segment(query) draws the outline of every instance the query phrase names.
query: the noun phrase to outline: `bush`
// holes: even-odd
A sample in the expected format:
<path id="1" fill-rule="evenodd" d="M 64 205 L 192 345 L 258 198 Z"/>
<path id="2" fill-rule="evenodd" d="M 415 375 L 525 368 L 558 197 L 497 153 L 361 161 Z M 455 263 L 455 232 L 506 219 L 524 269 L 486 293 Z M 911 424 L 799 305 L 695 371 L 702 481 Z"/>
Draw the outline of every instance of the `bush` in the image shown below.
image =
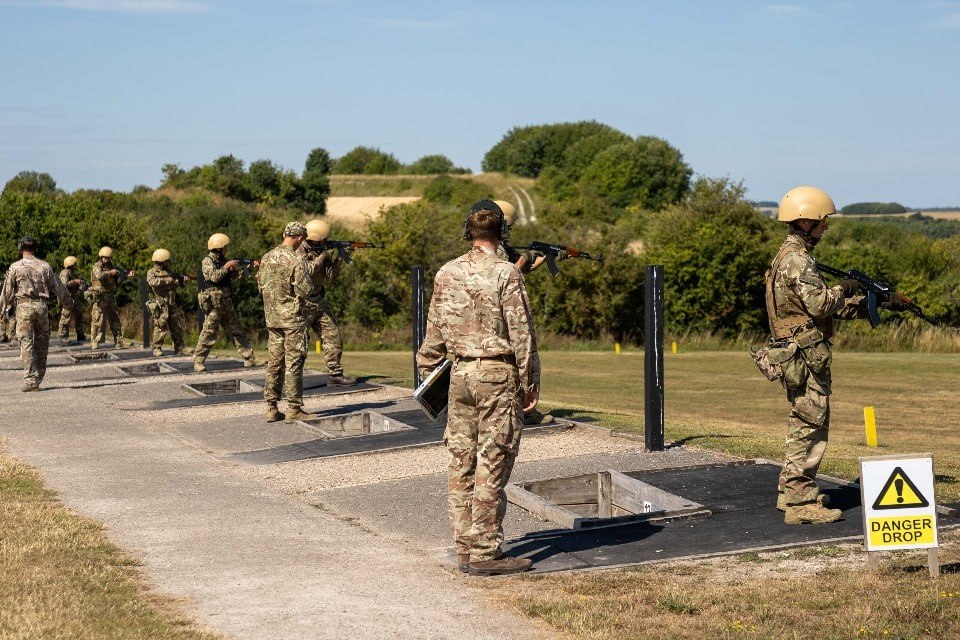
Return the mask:
<path id="1" fill-rule="evenodd" d="M 466 174 L 470 171 L 461 167 L 455 167 L 453 161 L 444 155 L 437 154 L 424 156 L 406 167 L 403 172 L 416 175 L 433 175 L 453 173 L 456 174 Z"/>
<path id="2" fill-rule="evenodd" d="M 636 141 L 614 145 L 598 153 L 582 175 L 579 186 L 587 193 L 594 193 L 616 207 L 625 208 L 631 206 L 647 209 L 658 210 L 669 204 L 679 201 L 687 192 L 692 171 L 684 162 L 681 153 L 662 139 L 651 137 L 640 137 Z"/>
<path id="3" fill-rule="evenodd" d="M 872 202 L 862 202 L 844 206 L 841 210 L 841 213 L 846 214 L 862 215 L 869 214 L 890 214 L 905 213 L 909 209 L 898 203 L 894 202 L 890 203 Z"/>
<path id="4" fill-rule="evenodd" d="M 386 153 L 376 148 L 362 146 L 358 146 L 336 160 L 333 166 L 333 172 L 339 174 L 365 174 L 370 175 L 393 174 L 398 173 L 402 164 L 391 154 Z"/>
<path id="5" fill-rule="evenodd" d="M 530 126 L 511 129 L 497 144 L 486 153 L 482 164 L 483 170 L 510 173 L 527 177 L 538 177 L 545 167 L 552 166 L 562 167 L 566 150 L 582 139 L 598 134 L 616 132 L 612 127 L 593 121 Z"/>
<path id="6" fill-rule="evenodd" d="M 435 204 L 451 207 L 461 211 L 463 216 L 471 205 L 482 199 L 493 198 L 493 194 L 486 185 L 464 178 L 455 178 L 447 176 L 440 176 L 433 180 L 424 188 L 423 197 L 425 201 Z"/>

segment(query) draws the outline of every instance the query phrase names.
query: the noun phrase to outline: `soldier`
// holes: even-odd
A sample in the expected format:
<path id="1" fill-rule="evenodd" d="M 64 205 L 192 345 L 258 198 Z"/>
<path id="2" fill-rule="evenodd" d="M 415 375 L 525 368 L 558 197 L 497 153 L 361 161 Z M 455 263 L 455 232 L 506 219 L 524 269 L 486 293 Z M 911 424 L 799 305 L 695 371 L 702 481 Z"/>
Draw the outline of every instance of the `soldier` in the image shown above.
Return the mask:
<path id="1" fill-rule="evenodd" d="M 842 514 L 841 509 L 829 509 L 827 496 L 820 494 L 815 478 L 827 445 L 829 422 L 829 397 L 831 393 L 831 339 L 834 318 L 848 319 L 862 316 L 864 296 L 858 295 L 859 285 L 855 280 L 846 279 L 831 287 L 825 283 L 810 253 L 828 227 L 827 217 L 836 212 L 834 203 L 828 194 L 818 188 L 803 186 L 790 190 L 780 202 L 778 219 L 789 224 L 789 232 L 766 274 L 766 303 L 772 336 L 770 348 L 790 350 L 782 363 L 783 381 L 791 407 L 788 423 L 785 463 L 779 479 L 777 508 L 785 512 L 785 524 L 826 523 L 838 520 Z M 888 309 L 896 304 L 887 301 Z"/>
<path id="2" fill-rule="evenodd" d="M 309 414 L 303 411 L 303 368 L 307 352 L 307 324 L 303 304 L 313 288 L 308 271 L 307 261 L 302 253 L 297 251 L 308 234 L 303 224 L 295 221 L 286 225 L 281 244 L 264 255 L 260 262 L 261 267 L 258 273 L 258 284 L 263 297 L 265 318 L 268 331 L 268 358 L 263 395 L 267 404 L 266 422 L 274 422 L 284 419 L 289 422 L 306 418 Z M 286 416 L 279 411 L 277 405 L 282 390 L 286 403 Z"/>
<path id="3" fill-rule="evenodd" d="M 87 287 L 88 283 L 80 277 L 77 268 L 77 258 L 73 256 L 67 256 L 63 262 L 64 269 L 59 274 L 60 282 L 64 284 L 71 296 L 73 303 L 72 307 L 62 307 L 59 325 L 59 336 L 62 344 L 70 344 L 69 331 L 71 322 L 74 324 L 77 340 L 81 341 L 85 339 L 83 327 L 83 292 Z"/>
<path id="4" fill-rule="evenodd" d="M 519 449 L 523 410 L 535 407 L 539 397 L 540 364 L 530 310 L 522 276 L 516 267 L 496 255 L 505 225 L 501 208 L 491 200 L 481 200 L 471 207 L 463 236 L 473 242 L 470 252 L 444 265 L 436 275 L 425 339 L 416 357 L 420 375 L 425 377 L 446 358 L 453 359 L 445 443 L 451 455 L 448 473 L 448 506 L 456 546 L 458 569 L 477 576 L 521 572 L 531 567 L 530 559 L 505 557 L 501 551 L 503 537 L 502 522 L 506 507 L 505 488 Z"/>
<path id="5" fill-rule="evenodd" d="M 202 271 L 205 287 L 198 295 L 199 305 L 204 314 L 204 323 L 194 353 L 194 370 L 201 373 L 206 370 L 204 362 L 216 340 L 218 330 L 221 324 L 243 359 L 245 368 L 257 365 L 253 350 L 241 328 L 231 295 L 231 284 L 241 276 L 241 262 L 237 260 L 227 260 L 225 251 L 231 240 L 225 233 L 214 233 L 208 240 L 208 248 L 210 252 L 202 261 Z"/>
<path id="6" fill-rule="evenodd" d="M 115 347 L 124 347 L 121 321 L 116 302 L 116 290 L 127 278 L 135 276 L 135 271 L 124 272 L 116 268 L 112 263 L 112 248 L 106 245 L 100 249 L 98 254 L 100 259 L 93 267 L 90 287 L 88 291 L 92 302 L 91 343 L 92 349 L 96 350 L 105 339 L 106 326 L 109 322 Z"/>
<path id="7" fill-rule="evenodd" d="M 498 256 L 511 262 L 520 269 L 522 273 L 527 274 L 541 267 L 546 262 L 546 256 L 543 252 L 531 250 L 519 251 L 509 243 L 510 233 L 516 214 L 516 210 L 513 204 L 507 201 L 495 200 L 494 202 L 500 207 L 504 214 L 506 225 L 503 236 L 497 250 Z M 550 424 L 555 420 L 551 414 L 544 414 L 539 409 L 535 408 L 524 414 L 524 425 Z M 565 251 L 560 251 L 555 259 L 562 260 L 568 257 Z"/>
<path id="8" fill-rule="evenodd" d="M 146 274 L 147 283 L 151 290 L 151 297 L 146 303 L 153 320 L 153 326 L 151 346 L 153 356 L 162 356 L 162 346 L 168 332 L 173 342 L 175 356 L 183 354 L 183 345 L 182 328 L 183 324 L 182 313 L 176 297 L 177 290 L 184 285 L 185 281 L 194 279 L 190 276 L 172 272 L 169 266 L 170 254 L 168 250 L 161 248 L 153 252 L 152 257 L 153 266 Z"/>
<path id="9" fill-rule="evenodd" d="M 342 266 L 342 260 L 337 250 L 324 248 L 330 233 L 330 226 L 323 220 L 311 220 L 306 225 L 307 237 L 300 249 L 308 260 L 309 272 L 313 287 L 304 305 L 307 326 L 312 328 L 321 341 L 323 358 L 327 367 L 327 385 L 356 385 L 356 379 L 344 375 L 341 362 L 343 349 L 340 331 L 325 298 L 325 283 L 333 280 L 339 273 Z"/>
<path id="10" fill-rule="evenodd" d="M 37 391 L 45 374 L 50 333 L 49 317 L 47 305 L 52 293 L 57 297 L 62 307 L 72 307 L 72 301 L 69 293 L 49 264 L 35 257 L 36 241 L 33 237 L 23 237 L 17 245 L 23 258 L 11 265 L 0 293 L 0 308 L 6 308 L 16 300 L 17 334 L 20 344 L 24 375 L 23 392 Z"/>

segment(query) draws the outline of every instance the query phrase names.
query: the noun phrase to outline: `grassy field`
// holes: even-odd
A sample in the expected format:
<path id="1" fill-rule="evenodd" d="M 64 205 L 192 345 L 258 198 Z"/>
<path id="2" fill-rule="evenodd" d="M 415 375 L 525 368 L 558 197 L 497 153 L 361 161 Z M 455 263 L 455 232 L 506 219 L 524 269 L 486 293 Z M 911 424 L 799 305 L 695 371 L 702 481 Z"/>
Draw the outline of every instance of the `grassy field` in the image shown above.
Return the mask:
<path id="1" fill-rule="evenodd" d="M 78 639 L 209 640 L 220 637 L 198 630 L 192 622 L 181 615 L 173 602 L 148 593 L 132 559 L 108 542 L 100 525 L 75 515 L 61 505 L 52 493 L 44 489 L 37 473 L 3 454 L 0 449 L 0 637 L 6 640 L 31 639 Z"/>
<path id="2" fill-rule="evenodd" d="M 330 175 L 331 196 L 335 197 L 358 196 L 422 196 L 425 186 L 439 176 L 433 175 Z M 532 179 L 505 175 L 498 173 L 481 173 L 479 174 L 450 174 L 453 178 L 467 179 L 487 185 L 493 190 L 497 197 L 506 197 L 510 195 L 509 185 L 530 188 L 536 181 Z"/>
<path id="3" fill-rule="evenodd" d="M 880 574 L 868 572 L 860 545 L 796 550 L 592 573 L 522 577 L 479 583 L 491 588 L 491 597 L 533 618 L 539 618 L 574 638 L 652 639 L 753 638 L 960 638 L 960 535 L 945 534 L 940 556 L 945 574 L 931 582 L 923 565 L 926 554 L 886 554 Z M 934 452 L 939 502 L 960 500 L 960 398 L 957 354 L 861 353 L 835 353 L 831 438 L 823 471 L 850 479 L 857 478 L 858 457 L 894 453 Z M 745 352 L 683 352 L 665 356 L 666 439 L 749 457 L 782 458 L 787 406 L 781 387 L 763 379 Z M 548 351 L 541 354 L 543 366 L 542 400 L 556 415 L 591 416 L 612 427 L 643 431 L 643 358 L 641 352 L 609 353 Z M 410 353 L 347 353 L 344 360 L 350 374 L 375 375 L 409 386 L 412 381 Z M 875 406 L 881 447 L 869 448 L 864 445 L 863 406 Z"/>

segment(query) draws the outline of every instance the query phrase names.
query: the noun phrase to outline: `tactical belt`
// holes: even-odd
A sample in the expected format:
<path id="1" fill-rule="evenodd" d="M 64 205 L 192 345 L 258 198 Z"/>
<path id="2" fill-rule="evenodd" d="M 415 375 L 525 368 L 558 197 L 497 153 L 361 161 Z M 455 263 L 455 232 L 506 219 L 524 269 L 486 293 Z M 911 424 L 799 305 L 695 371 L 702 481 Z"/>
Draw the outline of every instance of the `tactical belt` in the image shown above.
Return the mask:
<path id="1" fill-rule="evenodd" d="M 496 356 L 467 357 L 463 356 L 455 356 L 454 360 L 459 364 L 461 362 L 468 362 L 481 361 L 498 362 L 506 364 L 515 365 L 516 361 L 514 355 L 500 355 Z"/>

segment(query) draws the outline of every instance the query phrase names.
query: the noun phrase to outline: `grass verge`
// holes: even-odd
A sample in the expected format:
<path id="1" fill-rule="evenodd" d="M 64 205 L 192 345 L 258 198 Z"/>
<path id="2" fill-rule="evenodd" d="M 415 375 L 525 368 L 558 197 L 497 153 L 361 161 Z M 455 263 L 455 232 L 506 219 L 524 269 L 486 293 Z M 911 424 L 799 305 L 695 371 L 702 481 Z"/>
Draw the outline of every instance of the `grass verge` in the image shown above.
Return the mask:
<path id="1" fill-rule="evenodd" d="M 63 506 L 51 491 L 44 488 L 39 474 L 8 456 L 0 448 L 0 639 L 13 640 L 32 638 L 59 639 L 95 638 L 114 639 L 210 640 L 221 637 L 203 631 L 177 611 L 176 602 L 151 593 L 136 569 L 137 563 L 108 541 L 100 525 L 75 515 Z"/>

